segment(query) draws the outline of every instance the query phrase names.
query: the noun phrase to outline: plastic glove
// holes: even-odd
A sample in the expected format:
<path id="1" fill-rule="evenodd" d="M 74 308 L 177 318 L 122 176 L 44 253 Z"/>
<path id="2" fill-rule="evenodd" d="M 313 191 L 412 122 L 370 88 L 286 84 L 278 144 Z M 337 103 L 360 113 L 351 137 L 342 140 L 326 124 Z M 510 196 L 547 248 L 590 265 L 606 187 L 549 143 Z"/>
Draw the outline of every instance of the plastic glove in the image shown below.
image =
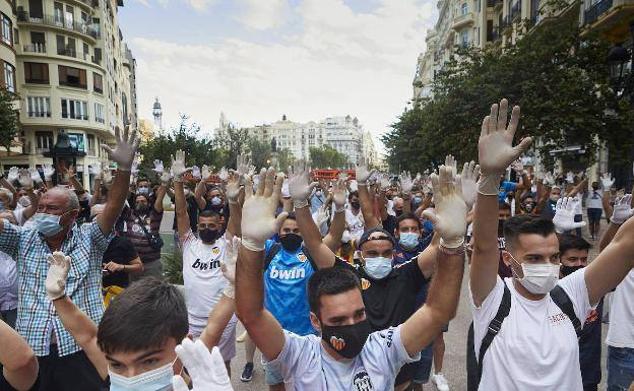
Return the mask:
<path id="1" fill-rule="evenodd" d="M 115 127 L 116 148 L 114 150 L 109 146 L 103 143 L 102 146 L 106 151 L 110 159 L 118 164 L 118 169 L 121 171 L 130 171 L 132 166 L 136 151 L 140 140 L 136 136 L 136 132 L 130 126 L 126 126 L 122 136 L 118 127 Z"/>
<path id="2" fill-rule="evenodd" d="M 154 167 L 152 170 L 157 173 L 158 176 L 162 175 L 164 171 L 164 165 L 162 161 L 157 159 L 153 161 Z"/>
<path id="3" fill-rule="evenodd" d="M 264 250 L 265 241 L 276 233 L 288 214 L 285 212 L 280 213 L 276 219 L 275 214 L 279 202 L 283 176 L 279 176 L 275 180 L 275 172 L 271 167 L 267 170 L 263 169 L 260 174 L 259 186 L 255 194 L 249 190 L 253 188 L 250 177 L 247 181 L 244 206 L 243 207 L 241 227 L 242 231 L 242 245 L 249 250 L 254 251 L 260 251 Z"/>
<path id="4" fill-rule="evenodd" d="M 399 177 L 399 179 L 401 187 L 401 191 L 405 194 L 410 194 L 413 186 L 413 182 L 410 173 L 407 171 L 403 171 Z"/>
<path id="5" fill-rule="evenodd" d="M 220 179 L 222 182 L 226 182 L 229 177 L 229 173 L 227 169 L 224 167 L 222 167 L 218 175 Z"/>
<path id="6" fill-rule="evenodd" d="M 570 184 L 574 183 L 574 173 L 572 171 L 568 171 L 565 178 L 566 182 L 570 183 Z"/>
<path id="7" fill-rule="evenodd" d="M 477 194 L 477 186 L 476 182 L 479 174 L 480 167 L 473 161 L 468 163 L 464 163 L 461 175 L 460 176 L 462 187 L 462 192 L 463 198 L 467 206 L 467 210 L 471 209 L 475 202 Z"/>
<path id="8" fill-rule="evenodd" d="M 631 194 L 624 195 L 626 196 L 616 198 L 611 219 L 609 220 L 614 224 L 618 225 L 622 224 L 630 218 L 634 213 L 634 209 L 631 208 L 632 196 Z"/>
<path id="9" fill-rule="evenodd" d="M 356 180 L 359 185 L 366 185 L 368 179 L 372 173 L 372 171 L 368 170 L 367 164 L 364 159 L 360 164 L 357 165 L 356 170 Z"/>
<path id="10" fill-rule="evenodd" d="M 55 170 L 52 165 L 47 164 L 43 164 L 42 167 L 44 176 L 46 181 L 48 182 L 52 181 L 52 178 L 55 173 Z"/>
<path id="11" fill-rule="evenodd" d="M 335 205 L 335 211 L 343 211 L 345 206 L 346 198 L 346 185 L 345 180 L 340 178 L 333 187 L 332 197 L 333 195 L 333 201 Z"/>
<path id="12" fill-rule="evenodd" d="M 30 171 L 27 169 L 20 169 L 19 172 L 18 177 L 18 181 L 21 187 L 22 186 L 25 190 L 33 189 L 34 184 L 33 181 Z"/>
<path id="13" fill-rule="evenodd" d="M 226 196 L 229 203 L 237 203 L 239 198 L 240 190 L 240 182 L 241 176 L 237 172 L 231 171 L 229 177 L 227 181 L 226 190 Z"/>
<path id="14" fill-rule="evenodd" d="M 543 178 L 543 185 L 549 187 L 551 187 L 555 185 L 555 178 L 553 174 L 549 172 L 550 173 L 546 173 Z"/>
<path id="15" fill-rule="evenodd" d="M 312 216 L 315 223 L 319 230 L 321 235 L 324 236 L 327 234 L 328 228 L 327 223 L 330 218 L 329 211 L 329 206 L 326 204 L 322 204 L 318 209 L 316 213 Z M 324 230 L 326 231 L 324 234 Z"/>
<path id="16" fill-rule="evenodd" d="M 511 163 L 511 167 L 517 174 L 522 175 L 524 171 L 524 166 L 521 160 L 522 159 L 518 159 Z"/>
<path id="17" fill-rule="evenodd" d="M 237 158 L 237 166 L 236 164 L 238 174 L 242 176 L 251 175 L 255 172 L 255 168 L 252 164 L 250 158 L 245 154 L 240 154 Z"/>
<path id="18" fill-rule="evenodd" d="M 351 192 L 355 192 L 358 191 L 358 184 L 356 180 L 351 180 L 349 184 L 349 187 Z"/>
<path id="19" fill-rule="evenodd" d="M 586 222 L 574 222 L 575 208 L 580 201 L 577 199 L 570 197 L 565 197 L 558 200 L 556 207 L 556 212 L 553 221 L 557 233 L 562 233 L 579 228 L 584 227 Z"/>
<path id="20" fill-rule="evenodd" d="M 204 182 L 205 181 L 211 176 L 211 170 L 209 166 L 205 165 L 204 164 L 201 170 L 201 178 Z"/>
<path id="21" fill-rule="evenodd" d="M 225 296 L 230 298 L 234 298 L 235 294 L 234 288 L 235 284 L 235 276 L 238 253 L 239 248 L 241 241 L 239 237 L 234 236 L 230 239 L 226 239 L 226 245 L 225 256 L 224 260 L 221 265 L 221 270 L 224 276 L 230 282 L 226 286 L 223 292 Z"/>
<path id="22" fill-rule="evenodd" d="M 12 183 L 18 180 L 19 173 L 19 169 L 16 167 L 14 166 L 10 168 L 7 175 L 7 180 L 11 183 Z"/>
<path id="23" fill-rule="evenodd" d="M 90 165 L 88 166 L 89 172 L 89 174 L 93 175 L 95 178 L 96 179 L 101 179 L 101 168 L 97 165 Z"/>
<path id="24" fill-rule="evenodd" d="M 439 167 L 439 176 L 432 174 L 431 178 L 434 195 L 435 211 L 428 209 L 423 212 L 424 216 L 430 220 L 434 226 L 434 230 L 441 236 L 440 243 L 443 247 L 452 249 L 457 248 L 463 245 L 467 224 L 466 225 L 467 206 L 462 197 L 462 188 L 460 176 L 454 174 L 454 167 L 451 165 L 443 165 Z M 449 163 L 449 158 L 445 161 Z"/>
<path id="25" fill-rule="evenodd" d="M 175 182 L 183 182 L 183 176 L 188 170 L 185 164 L 185 152 L 181 150 L 177 150 L 175 154 L 171 156 L 172 162 L 170 173 L 173 177 Z M 166 179 L 168 180 L 164 182 L 165 172 L 161 178 L 163 183 L 169 182 L 169 178 Z"/>
<path id="26" fill-rule="evenodd" d="M 319 183 L 310 181 L 310 170 L 307 166 L 305 160 L 297 160 L 291 169 L 289 166 L 289 177 L 288 184 L 290 195 L 293 201 L 294 206 L 296 209 L 304 207 L 308 205 L 308 200 L 314 189 Z"/>
<path id="27" fill-rule="evenodd" d="M 34 184 L 40 184 L 43 182 L 39 172 L 36 168 L 30 168 L 29 171 Z"/>
<path id="28" fill-rule="evenodd" d="M 202 179 L 201 178 L 201 172 L 199 167 L 195 165 L 192 168 L 192 177 L 198 180 Z"/>
<path id="29" fill-rule="evenodd" d="M 131 171 L 132 176 L 136 177 L 138 175 L 139 171 L 138 167 L 140 160 L 140 154 L 138 151 L 135 155 L 134 159 L 132 164 Z"/>
<path id="30" fill-rule="evenodd" d="M 62 252 L 54 252 L 53 254 L 48 256 L 49 268 L 46 278 L 45 285 L 48 298 L 52 301 L 62 297 L 65 295 L 65 289 L 68 273 L 70 268 L 71 258 L 67 256 Z"/>
<path id="31" fill-rule="evenodd" d="M 181 361 L 185 367 L 192 380 L 193 386 L 192 391 L 233 391 L 229 377 L 221 354 L 217 346 L 213 347 L 211 352 L 200 339 L 193 343 L 189 338 L 185 338 L 182 343 L 176 346 L 175 351 Z M 175 375 L 172 379 L 173 391 L 190 391 L 183 378 L 179 375 Z"/>
<path id="32" fill-rule="evenodd" d="M 602 186 L 604 191 L 609 191 L 613 185 L 615 181 L 612 177 L 610 173 L 604 173 L 601 177 Z"/>
<path id="33" fill-rule="evenodd" d="M 379 185 L 381 190 L 384 191 L 388 190 L 390 188 L 391 184 L 390 178 L 389 178 L 388 174 L 383 173 L 379 178 Z"/>

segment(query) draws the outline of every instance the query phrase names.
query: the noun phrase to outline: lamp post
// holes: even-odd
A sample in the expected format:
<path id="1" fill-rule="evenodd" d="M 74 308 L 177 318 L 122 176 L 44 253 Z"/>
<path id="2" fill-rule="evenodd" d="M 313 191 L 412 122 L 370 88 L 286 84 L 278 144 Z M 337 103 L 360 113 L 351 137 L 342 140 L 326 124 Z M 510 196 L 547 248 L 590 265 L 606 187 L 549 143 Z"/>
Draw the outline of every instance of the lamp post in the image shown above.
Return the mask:
<path id="1" fill-rule="evenodd" d="M 620 43 L 610 48 L 607 58 L 615 89 L 617 93 L 617 99 L 627 98 L 631 107 L 634 108 L 634 92 L 633 88 L 634 76 L 632 73 L 632 64 L 634 64 L 634 47 L 629 50 Z M 631 145 L 629 153 L 629 158 L 630 162 L 621 167 L 619 171 L 622 171 L 616 176 L 618 185 L 627 189 L 631 189 L 633 184 L 633 177 L 632 162 L 634 162 L 634 145 Z M 633 46 L 634 44 L 634 20 L 629 25 L 629 30 Z M 634 141 L 634 126 L 631 130 L 631 140 Z M 623 74 L 628 63 L 630 64 L 630 70 Z M 623 177 L 624 182 L 618 183 L 622 179 Z"/>
<path id="2" fill-rule="evenodd" d="M 53 183 L 57 185 L 63 183 L 63 178 L 61 175 L 63 168 L 67 168 L 70 166 L 76 166 L 76 158 L 85 156 L 86 153 L 78 150 L 77 146 L 73 146 L 70 141 L 69 137 L 62 129 L 58 135 L 57 141 L 53 147 L 47 152 L 43 152 L 43 156 L 52 158 L 53 162 L 53 166 L 55 169 L 55 175 L 53 178 Z"/>

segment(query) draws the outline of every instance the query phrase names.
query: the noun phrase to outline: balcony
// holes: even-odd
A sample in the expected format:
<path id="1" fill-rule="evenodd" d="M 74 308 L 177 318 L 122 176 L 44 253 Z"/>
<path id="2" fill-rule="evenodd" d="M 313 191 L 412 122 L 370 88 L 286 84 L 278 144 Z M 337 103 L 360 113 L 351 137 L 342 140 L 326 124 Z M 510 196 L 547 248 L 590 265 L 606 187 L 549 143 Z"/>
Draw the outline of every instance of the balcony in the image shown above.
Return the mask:
<path id="1" fill-rule="evenodd" d="M 100 37 L 99 32 L 92 26 L 84 22 L 80 22 L 62 19 L 51 15 L 46 15 L 42 18 L 37 18 L 31 17 L 27 11 L 19 10 L 17 17 L 18 23 L 25 23 L 48 26 L 79 34 L 90 39 L 95 43 Z"/>
<path id="2" fill-rule="evenodd" d="M 456 16 L 453 21 L 452 28 L 452 29 L 457 30 L 461 29 L 464 27 L 472 25 L 474 22 L 474 17 L 472 12 L 467 12 L 467 13 L 460 15 Z"/>
<path id="3" fill-rule="evenodd" d="M 584 25 L 593 23 L 602 15 L 612 8 L 613 4 L 613 0 L 601 0 L 588 9 L 584 11 Z"/>
<path id="4" fill-rule="evenodd" d="M 83 60 L 86 61 L 90 61 L 91 57 L 89 53 L 85 53 L 79 52 L 74 49 L 70 48 L 65 48 L 67 49 L 58 50 L 57 54 L 63 56 L 65 56 Z"/>
<path id="5" fill-rule="evenodd" d="M 620 42 L 625 41 L 630 38 L 629 28 L 629 24 L 634 16 L 634 0 L 601 0 L 590 7 L 583 12 L 583 25 L 585 32 L 591 30 L 600 32 L 612 42 Z"/>
<path id="6" fill-rule="evenodd" d="M 49 111 L 28 111 L 28 117 L 31 118 L 50 118 L 51 116 L 51 112 Z"/>
<path id="7" fill-rule="evenodd" d="M 26 53 L 40 53 L 45 54 L 46 52 L 46 45 L 43 43 L 35 43 L 31 44 L 23 45 L 23 52 Z"/>

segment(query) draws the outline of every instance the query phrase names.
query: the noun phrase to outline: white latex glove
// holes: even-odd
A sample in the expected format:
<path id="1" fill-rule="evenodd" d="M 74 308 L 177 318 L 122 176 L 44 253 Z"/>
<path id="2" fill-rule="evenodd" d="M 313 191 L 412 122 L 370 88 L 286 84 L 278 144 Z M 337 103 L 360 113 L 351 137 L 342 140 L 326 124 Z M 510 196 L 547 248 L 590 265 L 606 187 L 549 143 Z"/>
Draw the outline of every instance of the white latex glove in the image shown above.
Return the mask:
<path id="1" fill-rule="evenodd" d="M 433 222 L 434 230 L 441 236 L 440 243 L 443 247 L 452 249 L 457 248 L 463 245 L 467 224 L 466 225 L 467 206 L 462 197 L 462 188 L 460 176 L 455 174 L 453 165 L 443 165 L 439 167 L 439 176 L 432 174 L 431 178 L 434 195 L 434 202 L 435 208 L 432 212 L 429 208 L 423 212 L 424 216 Z"/>
<path id="2" fill-rule="evenodd" d="M 33 189 L 34 184 L 29 170 L 24 168 L 19 170 L 18 179 L 18 183 L 25 189 Z"/>
<path id="3" fill-rule="evenodd" d="M 200 169 L 197 165 L 193 165 L 195 166 L 192 166 L 192 175 L 194 179 L 200 180 L 201 178 L 201 173 Z"/>
<path id="4" fill-rule="evenodd" d="M 292 197 L 290 195 L 289 183 L 288 178 L 285 178 L 282 186 L 281 193 L 282 198 L 288 198 Z"/>
<path id="5" fill-rule="evenodd" d="M 372 173 L 372 171 L 368 170 L 367 164 L 364 160 L 361 163 L 356 166 L 356 180 L 359 185 L 366 185 L 368 179 Z"/>
<path id="6" fill-rule="evenodd" d="M 55 172 L 55 170 L 52 165 L 47 164 L 43 164 L 42 167 L 44 176 L 46 181 L 48 182 L 52 181 L 52 178 Z"/>
<path id="7" fill-rule="evenodd" d="M 405 194 L 410 194 L 413 186 L 413 182 L 409 171 L 403 171 L 399 177 L 399 179 L 401 187 L 401 191 Z"/>
<path id="8" fill-rule="evenodd" d="M 356 180 L 351 180 L 349 184 L 350 190 L 352 192 L 358 191 L 358 184 Z"/>
<path id="9" fill-rule="evenodd" d="M 36 168 L 30 168 L 29 171 L 34 184 L 40 184 L 43 182 L 39 172 Z"/>
<path id="10" fill-rule="evenodd" d="M 253 188 L 250 177 L 247 181 L 244 206 L 243 204 L 241 228 L 242 228 L 242 245 L 249 250 L 254 251 L 260 251 L 264 250 L 265 241 L 276 233 L 288 214 L 285 212 L 280 213 L 276 219 L 275 214 L 279 202 L 283 176 L 279 176 L 275 179 L 275 172 L 271 167 L 268 170 L 262 169 L 260 176 L 260 184 L 255 194 L 249 190 Z"/>
<path id="11" fill-rule="evenodd" d="M 228 170 L 224 167 L 222 167 L 218 175 L 220 179 L 222 182 L 226 182 L 229 176 L 229 174 Z"/>
<path id="12" fill-rule="evenodd" d="M 477 186 L 476 182 L 479 174 L 480 167 L 473 161 L 468 163 L 464 163 L 461 175 L 460 175 L 462 187 L 462 192 L 463 198 L 467 206 L 467 210 L 470 210 L 473 206 L 475 202 L 477 194 Z"/>
<path id="13" fill-rule="evenodd" d="M 175 351 L 181 361 L 185 367 L 192 380 L 193 386 L 192 391 L 233 391 L 229 377 L 221 354 L 217 346 L 213 347 L 211 352 L 200 339 L 193 343 L 189 338 L 185 338 L 182 343 L 176 346 Z M 179 375 L 175 375 L 172 379 L 173 391 L 190 391 L 183 378 Z"/>
<path id="14" fill-rule="evenodd" d="M 45 285 L 48 298 L 52 301 L 62 297 L 65 295 L 65 289 L 68 273 L 70 268 L 71 258 L 67 256 L 62 252 L 55 252 L 48 256 L 49 268 L 46 278 Z"/>
<path id="15" fill-rule="evenodd" d="M 226 196 L 229 203 L 237 203 L 239 198 L 240 190 L 240 182 L 241 176 L 237 172 L 231 171 L 228 178 L 226 188 Z"/>
<path id="16" fill-rule="evenodd" d="M 555 185 L 555 179 L 553 174 L 549 172 L 545 174 L 543 178 L 543 185 L 549 187 L 551 187 Z"/>
<path id="17" fill-rule="evenodd" d="M 140 160 L 140 153 L 136 151 L 134 159 L 132 163 L 131 171 L 131 175 L 135 177 L 138 175 L 139 171 L 138 167 Z"/>
<path id="18" fill-rule="evenodd" d="M 310 176 L 310 169 L 304 160 L 297 160 L 293 166 L 294 167 L 289 167 L 289 177 L 288 184 L 290 195 L 293 201 L 294 206 L 296 209 L 304 207 L 308 205 L 308 200 L 314 189 L 318 184 L 316 181 L 311 183 Z"/>
<path id="19" fill-rule="evenodd" d="M 553 222 L 556 232 L 561 234 L 562 233 L 586 226 L 586 222 L 575 222 L 574 219 L 576 206 L 580 201 L 577 199 L 570 197 L 564 197 L 557 201 L 555 217 L 554 215 Z"/>
<path id="20" fill-rule="evenodd" d="M 102 171 L 102 181 L 105 186 L 108 187 L 112 184 L 113 180 L 113 177 L 111 172 L 108 166 L 105 166 Z"/>
<path id="21" fill-rule="evenodd" d="M 515 106 L 512 111 L 511 118 L 507 128 L 508 108 L 508 101 L 504 98 L 499 105 L 496 104 L 492 105 L 490 114 L 483 119 L 481 133 L 478 144 L 478 154 L 482 175 L 478 184 L 478 190 L 481 194 L 488 195 L 498 195 L 500 177 L 511 163 L 515 160 L 528 148 L 532 141 L 530 137 L 524 138 L 517 146 L 513 147 L 513 140 L 518 124 L 520 112 L 519 106 Z"/>
<path id="22" fill-rule="evenodd" d="M 211 170 L 209 166 L 204 164 L 201 170 L 201 177 L 203 181 L 206 181 L 211 175 Z"/>
<path id="23" fill-rule="evenodd" d="M 224 295 L 230 298 L 234 298 L 235 294 L 234 287 L 235 289 L 235 275 L 238 252 L 241 241 L 239 237 L 234 236 L 230 239 L 226 239 L 226 243 L 225 258 L 221 265 L 221 270 L 224 276 L 229 282 L 223 291 Z"/>
<path id="24" fill-rule="evenodd" d="M 181 150 L 177 150 L 175 154 L 171 156 L 172 162 L 170 173 L 173 177 L 175 182 L 183 182 L 183 176 L 188 170 L 185 164 L 185 152 Z M 165 172 L 161 179 L 163 182 L 163 176 L 165 176 Z M 169 177 L 167 181 L 169 183 Z"/>
<path id="25" fill-rule="evenodd" d="M 320 231 L 320 235 L 321 233 L 323 236 L 322 228 L 325 224 L 327 228 L 327 223 L 330 218 L 328 211 L 328 209 L 329 209 L 327 204 L 323 204 L 318 208 L 317 212 L 314 216 L 314 220 L 316 225 Z"/>
<path id="26" fill-rule="evenodd" d="M 613 185 L 615 181 L 610 173 L 604 173 L 601 177 L 602 186 L 604 191 L 609 191 Z"/>
<path id="27" fill-rule="evenodd" d="M 383 173 L 379 178 L 379 185 L 381 190 L 384 191 L 388 190 L 390 188 L 391 184 L 390 179 L 388 174 Z"/>
<path id="28" fill-rule="evenodd" d="M 524 166 L 521 160 L 522 159 L 518 159 L 511 163 L 511 167 L 518 175 L 522 175 L 524 171 Z"/>
<path id="29" fill-rule="evenodd" d="M 609 220 L 614 224 L 618 225 L 622 224 L 630 218 L 634 213 L 634 209 L 631 208 L 632 196 L 631 194 L 624 195 L 626 196 L 616 198 L 611 219 Z"/>
<path id="30" fill-rule="evenodd" d="M 238 154 L 237 160 L 236 171 L 243 177 L 247 175 L 253 175 L 255 172 L 255 168 L 252 164 L 250 159 L 248 155 L 244 154 L 240 154 L 239 156 Z"/>
<path id="31" fill-rule="evenodd" d="M 105 144 L 101 144 L 108 154 L 110 160 L 116 162 L 120 171 L 131 171 L 132 163 L 134 159 L 136 150 L 138 149 L 139 140 L 136 136 L 136 132 L 130 126 L 126 126 L 122 136 L 118 127 L 115 127 L 115 132 L 116 146 L 114 150 L 109 146 Z"/>
<path id="32" fill-rule="evenodd" d="M 566 175 L 566 182 L 570 183 L 570 184 L 574 183 L 574 173 L 572 171 L 568 171 Z"/>
<path id="33" fill-rule="evenodd" d="M 89 170 L 89 174 L 93 175 L 95 178 L 96 179 L 100 179 L 101 177 L 101 169 L 99 166 L 95 165 L 89 165 L 88 168 Z"/>
<path id="34" fill-rule="evenodd" d="M 14 166 L 10 168 L 8 172 L 7 177 L 8 182 L 13 183 L 18 180 L 19 173 L 19 169 L 16 167 Z"/>
<path id="35" fill-rule="evenodd" d="M 154 167 L 152 170 L 157 173 L 158 176 L 160 176 L 163 174 L 164 170 L 164 163 L 160 160 L 157 159 L 153 161 Z"/>
<path id="36" fill-rule="evenodd" d="M 346 198 L 346 185 L 345 180 L 340 178 L 334 185 L 332 193 L 333 199 L 335 206 L 335 211 L 343 211 L 345 206 Z"/>

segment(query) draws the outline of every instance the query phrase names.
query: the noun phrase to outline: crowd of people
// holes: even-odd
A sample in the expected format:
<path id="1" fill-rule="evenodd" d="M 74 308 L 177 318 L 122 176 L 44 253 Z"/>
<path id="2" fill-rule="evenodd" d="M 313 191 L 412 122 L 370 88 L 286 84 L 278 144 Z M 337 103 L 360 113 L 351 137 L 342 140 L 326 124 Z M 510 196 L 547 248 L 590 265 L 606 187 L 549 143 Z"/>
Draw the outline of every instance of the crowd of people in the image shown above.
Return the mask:
<path id="1" fill-rule="evenodd" d="M 503 100 L 484 118 L 477 147 L 479 162 L 465 162 L 461 170 L 451 155 L 432 173 L 392 176 L 358 165 L 353 179 L 344 174 L 332 181 L 314 181 L 308 164 L 300 160 L 283 172 L 264 167 L 257 173 L 246 155 L 240 155 L 233 170 L 187 167 L 185 152 L 176 151 L 167 167 L 162 161 L 153 161 L 156 178 L 139 177 L 138 140 L 133 129 L 117 130 L 115 148 L 104 146 L 113 164 L 89 168 L 96 179 L 90 192 L 82 187 L 70 165 L 45 166 L 40 170 L 11 168 L 0 181 L 0 390 L 232 390 L 231 375 L 249 383 L 258 367 L 254 361 L 256 348 L 261 353 L 266 382 L 270 390 L 422 390 L 430 382 L 439 391 L 451 389 L 442 371 L 445 344 L 443 336 L 457 310 L 465 270 L 473 321 L 465 337 L 468 390 L 597 390 L 601 380 L 602 324 L 606 294 L 610 294 L 606 384 L 609 390 L 630 390 L 634 381 L 634 231 L 632 195 L 614 187 L 615 180 L 607 173 L 589 185 L 590 172 L 543 172 L 522 162 L 531 137 L 512 143 L 521 113 Z M 163 240 L 159 232 L 166 202 L 175 204 L 174 238 L 182 255 L 183 289 L 165 281 L 161 259 Z M 236 356 L 236 341 L 243 342 L 247 362 L 239 375 L 231 372 L 231 360 Z M 238 321 L 245 327 L 245 334 L 235 337 Z M 589 260 L 591 246 L 596 246 L 598 255 Z M 608 226 L 600 228 L 604 215 Z"/>

